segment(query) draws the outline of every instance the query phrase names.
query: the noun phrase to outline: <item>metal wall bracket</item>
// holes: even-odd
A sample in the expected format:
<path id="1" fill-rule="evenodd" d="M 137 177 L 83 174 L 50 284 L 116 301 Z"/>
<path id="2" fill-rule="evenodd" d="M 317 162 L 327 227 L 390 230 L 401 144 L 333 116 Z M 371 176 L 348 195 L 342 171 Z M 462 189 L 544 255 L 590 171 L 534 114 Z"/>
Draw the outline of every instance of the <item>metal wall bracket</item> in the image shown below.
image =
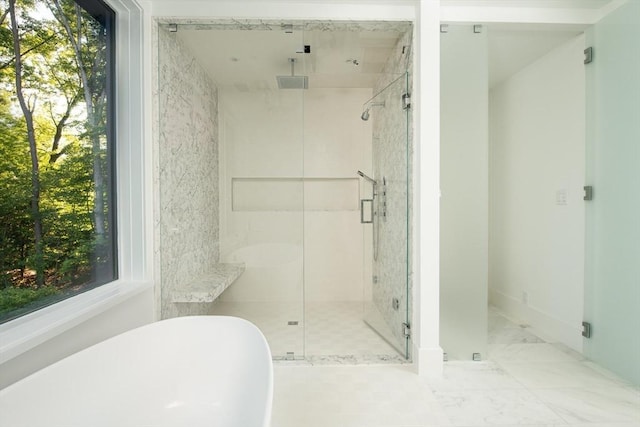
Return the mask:
<path id="1" fill-rule="evenodd" d="M 411 108 L 411 95 L 408 93 L 404 93 L 402 96 L 402 106 L 403 110 L 407 110 L 407 109 Z"/>
<path id="2" fill-rule="evenodd" d="M 479 24 L 477 24 L 473 26 L 473 32 L 477 34 L 482 33 L 482 30 L 483 26 Z"/>
<path id="3" fill-rule="evenodd" d="M 448 33 L 449 27 L 449 25 L 447 24 L 441 24 L 440 27 L 440 32 L 443 33 Z"/>
<path id="4" fill-rule="evenodd" d="M 174 23 L 170 23 L 169 25 L 168 23 L 168 31 L 174 33 L 178 31 L 178 25 Z"/>
<path id="5" fill-rule="evenodd" d="M 472 358 L 473 361 L 480 361 L 482 360 L 481 353 L 473 353 Z"/>

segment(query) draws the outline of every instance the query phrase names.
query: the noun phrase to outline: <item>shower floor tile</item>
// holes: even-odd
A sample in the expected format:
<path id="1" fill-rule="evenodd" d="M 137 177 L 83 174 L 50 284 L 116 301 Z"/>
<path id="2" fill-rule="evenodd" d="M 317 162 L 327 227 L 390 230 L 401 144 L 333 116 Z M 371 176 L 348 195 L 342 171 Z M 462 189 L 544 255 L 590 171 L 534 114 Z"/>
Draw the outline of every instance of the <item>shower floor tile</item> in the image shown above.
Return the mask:
<path id="1" fill-rule="evenodd" d="M 370 356 L 377 355 L 395 355 L 399 353 L 363 321 L 363 304 L 359 302 L 314 302 L 307 303 L 306 314 L 306 355 L 311 356 L 346 355 Z"/>
<path id="2" fill-rule="evenodd" d="M 303 310 L 302 303 L 229 302 L 217 301 L 211 314 L 222 315 L 230 315 L 245 318 L 258 326 L 266 337 L 274 358 L 286 358 L 289 352 L 297 359 L 304 357 L 312 364 L 337 364 L 382 363 L 388 362 L 401 363 L 405 360 L 398 352 L 363 321 L 363 302 L 307 302 Z"/>

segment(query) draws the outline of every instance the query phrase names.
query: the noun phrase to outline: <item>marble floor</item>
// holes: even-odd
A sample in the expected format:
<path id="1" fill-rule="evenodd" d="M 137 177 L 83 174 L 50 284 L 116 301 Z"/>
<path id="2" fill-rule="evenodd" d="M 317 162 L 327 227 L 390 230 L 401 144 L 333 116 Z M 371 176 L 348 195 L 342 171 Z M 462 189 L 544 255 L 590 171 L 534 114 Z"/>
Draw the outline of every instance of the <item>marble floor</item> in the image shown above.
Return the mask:
<path id="1" fill-rule="evenodd" d="M 640 389 L 631 385 L 564 346 L 543 341 L 524 328 L 511 322 L 495 310 L 490 310 L 489 359 L 481 362 L 445 362 L 443 378 L 431 379 L 416 376 L 411 365 L 391 364 L 369 365 L 321 365 L 277 363 L 274 368 L 275 382 L 272 427 L 413 427 L 436 426 L 507 426 L 640 427 Z"/>

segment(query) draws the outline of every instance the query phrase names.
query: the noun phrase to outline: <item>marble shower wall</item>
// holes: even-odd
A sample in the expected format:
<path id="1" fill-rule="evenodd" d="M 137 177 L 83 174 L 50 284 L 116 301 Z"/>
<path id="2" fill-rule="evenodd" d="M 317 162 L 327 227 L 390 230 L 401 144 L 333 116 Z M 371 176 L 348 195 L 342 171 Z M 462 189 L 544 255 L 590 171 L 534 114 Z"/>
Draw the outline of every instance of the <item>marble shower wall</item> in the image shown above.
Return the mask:
<path id="1" fill-rule="evenodd" d="M 217 89 L 209 77 L 174 34 L 161 27 L 158 31 L 158 124 L 157 191 L 159 195 L 159 221 L 156 225 L 160 243 L 156 261 L 159 265 L 161 289 L 161 317 L 166 318 L 194 314 L 204 314 L 208 308 L 206 304 L 176 304 L 171 301 L 171 294 L 211 271 L 219 259 L 219 173 L 218 150 L 218 96 Z"/>
<path id="2" fill-rule="evenodd" d="M 412 269 L 409 263 L 412 258 L 410 237 L 412 233 L 412 190 L 411 186 L 413 145 L 412 125 L 406 121 L 411 119 L 411 110 L 402 110 L 402 94 L 412 89 L 412 76 L 404 74 L 412 68 L 412 29 L 410 28 L 399 40 L 385 66 L 383 76 L 377 83 L 373 93 L 378 94 L 373 102 L 385 102 L 385 106 L 372 108 L 373 130 L 373 149 L 374 175 L 380 183 L 385 176 L 387 185 L 386 191 L 387 213 L 386 218 L 380 221 L 378 255 L 373 267 L 374 274 L 379 279 L 372 286 L 373 301 L 389 328 L 394 342 L 402 343 L 404 339 L 403 323 L 407 321 L 406 315 L 407 307 L 411 308 L 411 285 Z M 398 298 L 401 306 L 398 310 L 394 309 L 392 303 L 393 298 Z M 409 279 L 409 291 L 405 290 Z"/>

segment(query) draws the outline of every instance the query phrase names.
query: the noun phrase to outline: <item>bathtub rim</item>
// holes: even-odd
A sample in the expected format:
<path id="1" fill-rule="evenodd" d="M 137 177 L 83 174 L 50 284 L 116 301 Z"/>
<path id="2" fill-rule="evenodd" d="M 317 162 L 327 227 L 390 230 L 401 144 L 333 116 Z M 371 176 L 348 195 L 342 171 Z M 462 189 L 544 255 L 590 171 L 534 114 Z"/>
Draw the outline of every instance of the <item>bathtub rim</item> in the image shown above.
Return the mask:
<path id="1" fill-rule="evenodd" d="M 183 316 L 160 320 L 136 327 L 101 341 L 67 356 L 55 362 L 0 390 L 0 399 L 5 396 L 10 395 L 16 390 L 19 394 L 24 392 L 21 388 L 30 386 L 30 383 L 41 381 L 42 377 L 47 377 L 47 369 L 59 367 L 64 370 L 79 358 L 83 358 L 105 347 L 115 346 L 139 336 L 145 329 L 151 331 L 150 337 L 155 340 L 165 326 L 163 324 L 171 323 L 175 324 L 192 322 L 196 322 L 200 319 L 210 319 L 219 318 L 226 322 L 223 326 L 227 326 L 232 323 L 239 324 L 251 333 L 253 338 L 259 338 L 259 344 L 267 357 L 260 361 L 261 366 L 265 366 L 269 369 L 265 373 L 266 381 L 266 389 L 262 390 L 265 399 L 259 409 L 264 415 L 261 427 L 267 427 L 271 425 L 273 407 L 274 385 L 274 370 L 271 351 L 265 336 L 255 324 L 246 319 L 240 317 L 223 315 L 198 315 L 196 316 Z M 170 325 L 170 329 L 174 334 L 177 327 Z M 269 361 L 265 365 L 264 361 Z"/>

